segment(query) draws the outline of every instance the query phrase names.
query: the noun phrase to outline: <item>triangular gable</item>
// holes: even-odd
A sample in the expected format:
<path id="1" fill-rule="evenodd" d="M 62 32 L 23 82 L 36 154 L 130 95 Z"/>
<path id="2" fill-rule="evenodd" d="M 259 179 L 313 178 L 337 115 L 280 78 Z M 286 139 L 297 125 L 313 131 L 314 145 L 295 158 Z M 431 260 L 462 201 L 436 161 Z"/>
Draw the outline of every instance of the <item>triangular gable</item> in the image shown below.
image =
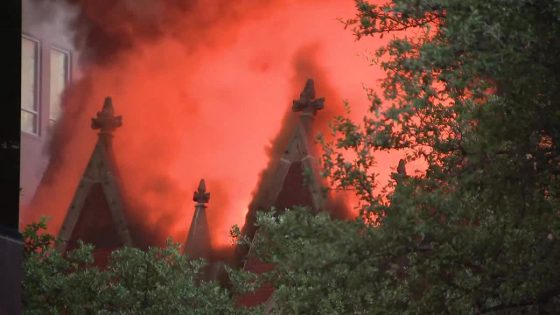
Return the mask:
<path id="1" fill-rule="evenodd" d="M 273 206 L 280 211 L 297 205 L 311 207 L 313 211 L 324 210 L 326 201 L 321 192 L 318 169 L 312 147 L 308 144 L 307 131 L 300 120 L 290 141 L 265 187 L 260 188 L 266 189 L 262 196 L 261 200 L 255 201 L 251 204 L 252 208 L 243 231 L 252 239 L 258 232 L 251 226 L 246 225 L 254 223 L 254 217 L 249 217 L 260 210 L 266 211 Z M 274 290 L 271 284 L 265 283 L 254 292 L 237 297 L 237 303 L 246 307 L 251 307 L 263 304 L 270 305 Z M 263 262 L 256 258 L 252 252 L 253 249 L 251 245 L 246 253 L 243 265 L 243 270 L 259 274 L 273 269 L 272 265 Z"/>
<path id="2" fill-rule="evenodd" d="M 298 205 L 311 207 L 313 211 L 326 210 L 326 197 L 322 190 L 321 179 L 318 163 L 311 136 L 313 118 L 317 111 L 323 108 L 324 98 L 315 99 L 313 80 L 309 79 L 300 95 L 300 100 L 295 100 L 291 110 L 295 112 L 300 112 L 292 135 L 278 161 L 272 164 L 272 171 L 266 172 L 255 198 L 250 205 L 244 228 L 244 234 L 252 238 L 256 211 L 266 211 L 273 206 L 280 210 Z"/>
<path id="3" fill-rule="evenodd" d="M 124 211 L 123 202 L 111 149 L 111 132 L 121 124 L 121 117 L 114 117 L 111 99 L 107 97 L 102 111 L 97 113 L 97 119 L 92 119 L 92 127 L 100 130 L 99 139 L 93 151 L 73 198 L 58 236 L 62 241 L 59 245 L 59 250 L 65 250 L 70 246 L 71 247 L 80 239 L 92 242 L 101 249 L 110 246 L 122 245 L 133 246 Z M 100 234 L 112 230 L 117 238 L 112 244 L 105 243 L 100 237 L 104 239 L 113 239 L 106 235 L 94 235 L 95 233 Z M 96 244 L 97 239 L 101 244 Z"/>
<path id="4" fill-rule="evenodd" d="M 300 112 L 294 132 L 280 158 L 273 166 L 274 170 L 263 179 L 257 199 L 251 203 L 243 231 L 251 240 L 257 232 L 254 226 L 255 215 L 257 211 L 266 211 L 273 206 L 280 210 L 298 205 L 311 207 L 313 211 L 326 211 L 326 197 L 323 193 L 322 189 L 318 163 L 314 148 L 311 144 L 311 125 L 316 111 L 323 108 L 324 98 L 315 99 L 314 85 L 313 80 L 309 79 L 300 95 L 300 99 L 294 101 L 292 108 L 293 112 Z M 274 289 L 271 284 L 266 283 L 254 292 L 236 297 L 237 304 L 249 307 L 264 304 L 268 310 L 272 305 Z M 262 262 L 252 254 L 252 247 L 247 248 L 238 248 L 237 257 L 245 260 L 242 269 L 258 274 L 269 271 L 274 266 Z"/>
<path id="5" fill-rule="evenodd" d="M 266 191 L 262 196 L 261 200 L 255 200 L 254 205 L 258 207 L 258 210 L 264 210 L 268 209 L 272 206 L 276 206 L 279 210 L 296 205 L 309 206 L 315 211 L 324 210 L 326 200 L 321 188 L 321 184 L 319 170 L 313 148 L 309 143 L 309 130 L 306 130 L 304 118 L 300 117 L 297 125 L 294 134 L 276 165 L 276 170 L 271 173 L 271 179 L 265 183 L 266 187 L 260 187 Z M 291 198 L 294 201 L 287 200 Z"/>

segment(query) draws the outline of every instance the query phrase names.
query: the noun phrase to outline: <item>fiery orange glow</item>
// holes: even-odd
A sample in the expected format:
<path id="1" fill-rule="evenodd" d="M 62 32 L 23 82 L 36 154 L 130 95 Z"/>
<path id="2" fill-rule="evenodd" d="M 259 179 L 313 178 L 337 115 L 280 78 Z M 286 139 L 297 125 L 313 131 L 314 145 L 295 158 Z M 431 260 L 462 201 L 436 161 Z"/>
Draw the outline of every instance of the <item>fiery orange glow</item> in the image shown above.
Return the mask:
<path id="1" fill-rule="evenodd" d="M 65 97 L 64 116 L 57 127 L 55 140 L 51 146 L 52 159 L 43 182 L 30 208 L 23 211 L 24 224 L 44 213 L 52 217 L 50 227 L 55 233 L 59 229 L 77 184 L 96 140 L 96 133 L 89 128 L 89 121 L 100 108 L 105 96 L 112 96 L 116 113 L 123 116 L 123 126 L 115 132 L 114 149 L 133 220 L 147 229 L 151 243 L 161 244 L 168 235 L 182 243 L 187 235 L 194 208 L 192 194 L 201 178 L 205 179 L 211 197 L 207 212 L 214 248 L 232 245 L 228 230 L 235 224 L 242 225 L 260 174 L 271 157 L 266 149 L 281 130 L 285 115 L 290 115 L 291 100 L 297 98 L 307 76 L 315 79 L 318 96 L 326 96 L 326 109 L 318 114 L 319 126 L 325 133 L 328 120 L 343 111 L 343 101 L 347 100 L 353 108 L 352 116 L 359 118 L 365 113 L 368 103 L 363 84 L 373 88 L 382 75 L 381 70 L 369 66 L 365 56 L 382 44 L 376 39 L 357 40 L 336 18 L 348 18 L 355 14 L 354 2 L 335 0 L 249 1 L 203 1 L 191 7 L 178 9 L 167 2 L 133 1 L 67 0 L 81 6 L 82 14 L 96 27 L 105 27 L 103 34 L 114 37 L 95 36 L 91 29 L 78 27 L 77 43 L 83 43 L 84 75 L 67 90 Z M 379 162 L 379 169 L 394 170 L 399 157 L 383 156 Z M 119 45 L 102 47 L 112 40 Z"/>

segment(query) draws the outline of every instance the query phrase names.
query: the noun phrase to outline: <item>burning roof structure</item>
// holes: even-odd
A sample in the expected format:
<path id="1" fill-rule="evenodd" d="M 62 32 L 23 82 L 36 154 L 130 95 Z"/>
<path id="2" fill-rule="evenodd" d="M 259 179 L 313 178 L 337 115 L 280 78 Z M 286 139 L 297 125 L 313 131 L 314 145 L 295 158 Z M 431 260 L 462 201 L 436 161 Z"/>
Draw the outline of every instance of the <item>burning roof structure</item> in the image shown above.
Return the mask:
<path id="1" fill-rule="evenodd" d="M 266 170 L 253 200 L 249 206 L 243 233 L 253 238 L 255 217 L 257 211 L 268 211 L 272 206 L 280 211 L 295 206 L 309 206 L 313 211 L 326 210 L 327 202 L 326 197 L 321 188 L 322 187 L 316 152 L 313 142 L 312 124 L 317 111 L 324 107 L 324 98 L 315 98 L 314 80 L 308 79 L 299 99 L 293 101 L 292 111 L 300 114 L 292 134 L 280 157 L 271 163 L 268 170 Z"/>
<path id="2" fill-rule="evenodd" d="M 122 116 L 114 116 L 114 110 L 111 98 L 107 97 L 104 102 L 103 109 L 97 113 L 97 117 L 92 119 L 91 128 L 99 130 L 97 142 L 73 198 L 58 236 L 62 241 L 59 246 L 60 250 L 72 249 L 76 247 L 79 240 L 96 245 L 95 257 L 103 260 L 108 252 L 125 245 L 132 247 L 133 243 L 125 214 L 120 182 L 112 148 L 113 131 L 122 125 Z"/>
<path id="3" fill-rule="evenodd" d="M 279 211 L 296 206 L 304 206 L 315 212 L 320 211 L 328 211 L 328 199 L 322 188 L 322 181 L 320 175 L 316 149 L 313 143 L 313 123 L 314 117 L 324 106 L 325 98 L 316 98 L 313 79 L 308 79 L 298 99 L 293 101 L 292 111 L 299 116 L 291 137 L 282 154 L 277 161 L 272 161 L 269 170 L 265 173 L 254 199 L 250 205 L 245 224 L 242 233 L 251 239 L 258 233 L 254 224 L 257 211 L 269 211 L 273 208 Z M 252 255 L 250 248 L 239 247 L 236 254 L 244 270 L 256 273 L 262 273 L 271 270 L 274 266 L 264 263 Z M 250 307 L 269 302 L 274 290 L 271 284 L 265 284 L 260 288 L 252 293 L 239 297 L 238 304 Z"/>
<path id="4" fill-rule="evenodd" d="M 307 206 L 314 211 L 326 210 L 336 214 L 336 207 L 351 207 L 341 199 L 337 206 L 322 191 L 312 137 L 314 132 L 326 129 L 327 121 L 344 112 L 343 99 L 354 105 L 364 103 L 362 85 L 370 82 L 372 69 L 364 66 L 362 53 L 378 44 L 357 45 L 353 35 L 342 28 L 336 17 L 354 15 L 353 3 L 335 0 L 283 1 L 198 1 L 60 0 L 54 1 L 23 1 L 36 7 L 37 13 L 26 20 L 32 27 L 24 34 L 40 46 L 37 63 L 47 67 L 50 48 L 69 50 L 72 74 L 60 100 L 61 117 L 51 126 L 46 115 L 40 125 L 53 127 L 40 136 L 51 139 L 39 147 L 35 138 L 28 137 L 29 154 L 22 156 L 25 165 L 37 165 L 36 169 L 27 168 L 26 174 L 37 174 L 39 184 L 36 193 L 24 192 L 29 202 L 22 210 L 21 224 L 31 223 L 44 215 L 50 216 L 49 232 L 58 233 L 63 240 L 62 249 L 73 249 L 78 239 L 109 249 L 124 245 L 143 247 L 147 245 L 162 246 L 168 237 L 184 242 L 184 252 L 194 257 L 212 257 L 229 262 L 234 251 L 229 231 L 233 224 L 244 225 L 243 232 L 252 236 L 256 211 L 274 208 L 281 210 L 296 205 Z M 117 117 L 104 134 L 99 121 L 93 124 L 101 131 L 98 137 L 85 127 L 106 94 L 119 102 L 118 112 L 126 118 L 126 128 L 120 128 L 112 146 L 112 132 L 121 124 Z M 71 46 L 48 41 L 50 33 L 63 32 Z M 47 88 L 50 71 L 38 71 L 42 88 Z M 46 21 L 62 26 L 63 30 L 46 31 Z M 324 99 L 315 96 L 315 88 L 330 101 L 324 109 Z M 54 13 L 67 15 L 68 23 L 63 23 Z M 247 250 L 234 262 L 243 265 Z M 194 207 L 190 202 L 193 189 L 197 190 Z M 41 90 L 42 103 L 51 92 Z M 210 187 L 213 199 L 203 198 Z M 271 139 L 275 139 L 270 150 L 265 149 Z M 305 83 L 300 97 L 294 96 Z M 67 5 L 53 7 L 55 1 Z M 353 214 L 339 211 L 341 217 Z M 205 183 L 195 187 L 201 177 Z M 38 164 L 35 157 L 45 157 Z"/>
<path id="5" fill-rule="evenodd" d="M 63 250 L 75 248 L 79 240 L 94 244 L 96 248 L 96 257 L 104 265 L 109 252 L 122 246 L 143 246 L 138 241 L 134 242 L 127 219 L 122 186 L 121 181 L 112 148 L 113 132 L 122 125 L 122 116 L 115 116 L 111 98 L 106 98 L 103 108 L 92 121 L 91 128 L 99 130 L 97 142 L 73 198 L 58 236 L 63 240 L 59 248 Z M 274 207 L 280 211 L 295 206 L 306 206 L 312 211 L 328 211 L 329 201 L 322 188 L 322 181 L 320 176 L 316 150 L 313 141 L 313 120 L 318 111 L 324 107 L 324 98 L 316 98 L 313 79 L 308 79 L 298 99 L 293 101 L 292 112 L 299 116 L 281 155 L 272 161 L 264 173 L 247 213 L 243 233 L 252 238 L 256 232 L 254 224 L 256 211 L 267 211 Z M 206 184 L 203 178 L 193 196 L 195 209 L 183 250 L 185 254 L 195 258 L 205 258 L 211 262 L 207 277 L 214 278 L 220 274 L 221 264 L 213 253 L 209 224 L 206 211 L 211 194 L 206 190 Z M 237 248 L 237 264 L 246 270 L 258 273 L 270 270 L 272 266 L 264 264 L 252 256 L 249 248 Z M 273 291 L 272 285 L 265 285 L 256 292 L 240 298 L 240 305 L 251 306 L 260 304 L 268 300 Z"/>
<path id="6" fill-rule="evenodd" d="M 25 187 L 23 195 L 29 200 L 22 208 L 22 225 L 35 221 L 42 215 L 50 216 L 49 231 L 56 234 L 61 227 L 76 186 L 80 181 L 98 137 L 85 126 L 97 110 L 104 96 L 111 95 L 118 104 L 118 112 L 126 119 L 126 127 L 118 129 L 113 148 L 117 159 L 120 178 L 125 184 L 122 192 L 127 195 L 127 217 L 132 240 L 162 246 L 168 236 L 183 242 L 186 238 L 195 207 L 189 202 L 199 180 L 203 178 L 212 192 L 211 211 L 206 212 L 213 247 L 231 248 L 231 239 L 228 233 L 233 224 L 243 226 L 250 201 L 264 200 L 252 195 L 261 191 L 262 173 L 271 160 L 279 161 L 282 154 L 273 143 L 273 150 L 266 150 L 272 139 L 282 137 L 282 149 L 296 128 L 305 98 L 294 106 L 297 113 L 289 112 L 292 102 L 310 76 L 315 79 L 315 88 L 330 101 L 314 118 L 313 129 L 326 131 L 328 120 L 344 112 L 343 100 L 351 104 L 366 103 L 362 86 L 369 83 L 372 70 L 366 67 L 361 54 L 376 45 L 356 45 L 351 32 L 345 31 L 334 17 L 348 16 L 356 11 L 352 4 L 338 1 L 212 1 L 207 2 L 102 0 L 58 0 L 68 4 L 68 23 L 63 23 L 50 14 L 63 9 L 46 4 L 38 7 L 40 19 L 26 21 L 41 29 L 44 20 L 63 24 L 66 36 L 75 49 L 71 51 L 70 59 L 75 70 L 60 100 L 61 117 L 51 126 L 46 114 L 41 125 L 53 127 L 40 134 L 45 140 L 21 157 L 25 165 L 37 164 L 37 168 L 26 167 L 26 176 L 31 173 L 39 184 L 36 192 Z M 43 44 L 41 34 L 30 31 L 29 36 L 40 41 L 41 55 L 48 56 L 49 43 Z M 286 171 L 300 176 L 304 165 L 296 161 Z M 49 71 L 42 71 L 41 82 L 47 82 Z M 38 140 L 27 136 L 30 147 Z M 38 164 L 33 157 L 45 157 Z M 50 91 L 39 91 L 41 95 L 49 95 Z M 67 46 L 54 45 L 58 48 L 71 49 Z M 304 14 L 319 10 L 320 14 Z"/>

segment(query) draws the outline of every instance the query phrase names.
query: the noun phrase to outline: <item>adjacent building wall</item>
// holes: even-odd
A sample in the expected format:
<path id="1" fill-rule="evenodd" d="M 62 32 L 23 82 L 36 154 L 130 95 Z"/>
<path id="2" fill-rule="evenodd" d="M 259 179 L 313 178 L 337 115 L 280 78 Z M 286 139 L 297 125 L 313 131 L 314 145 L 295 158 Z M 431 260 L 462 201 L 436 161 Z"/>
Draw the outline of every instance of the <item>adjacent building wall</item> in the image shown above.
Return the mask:
<path id="1" fill-rule="evenodd" d="M 20 202 L 20 209 L 24 210 L 33 197 L 49 161 L 49 157 L 47 145 L 49 140 L 51 127 L 54 122 L 51 110 L 55 107 L 52 103 L 60 99 L 55 94 L 56 90 L 60 90 L 60 83 L 58 79 L 53 81 L 51 67 L 56 65 L 56 57 L 60 58 L 61 53 L 66 54 L 68 61 L 67 84 L 76 79 L 79 74 L 77 63 L 78 55 L 72 43 L 72 32 L 67 28 L 76 11 L 70 7 L 51 1 L 22 0 L 22 42 L 29 44 L 26 40 L 37 44 L 36 69 L 36 114 L 38 119 L 35 133 L 26 127 L 22 119 L 21 146 L 21 166 L 20 179 L 22 191 Z M 25 80 L 29 80 L 29 72 L 22 68 L 22 99 L 24 98 Z M 26 110 L 22 109 L 23 116 Z"/>

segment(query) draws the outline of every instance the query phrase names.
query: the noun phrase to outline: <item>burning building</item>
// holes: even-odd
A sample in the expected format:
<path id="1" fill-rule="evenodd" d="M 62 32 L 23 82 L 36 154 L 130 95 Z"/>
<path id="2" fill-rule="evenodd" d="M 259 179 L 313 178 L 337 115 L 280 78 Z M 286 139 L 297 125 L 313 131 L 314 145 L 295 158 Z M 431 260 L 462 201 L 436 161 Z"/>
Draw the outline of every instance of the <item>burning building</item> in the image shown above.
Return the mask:
<path id="1" fill-rule="evenodd" d="M 55 233 L 60 230 L 65 213 L 97 139 L 94 133 L 83 127 L 99 109 L 99 103 L 110 94 L 128 123 L 118 130 L 114 148 L 121 175 L 129 183 L 122 192 L 135 197 L 133 225 L 143 224 L 153 230 L 144 237 L 161 244 L 169 236 L 181 241 L 187 237 L 183 222 L 189 221 L 194 211 L 188 199 L 201 177 L 212 191 L 212 210 L 207 217 L 214 246 L 230 247 L 229 228 L 235 224 L 243 224 L 252 195 L 269 160 L 278 153 L 265 149 L 289 121 L 285 107 L 310 77 L 315 78 L 317 87 L 330 102 L 315 123 L 325 132 L 328 120 L 344 111 L 343 100 L 356 104 L 363 103 L 365 96 L 362 86 L 371 74 L 360 55 L 367 46 L 355 42 L 351 32 L 345 31 L 336 18 L 353 15 L 353 4 L 336 1 L 224 1 L 196 2 L 186 5 L 184 1 L 62 0 L 25 0 L 44 12 L 43 20 L 54 20 L 53 24 L 67 26 L 59 32 L 74 46 L 69 51 L 71 69 L 60 108 L 62 113 L 49 131 L 41 132 L 42 144 L 31 141 L 22 148 L 22 179 L 32 173 L 35 184 L 23 182 L 22 224 L 37 220 L 40 215 L 50 216 L 49 228 Z M 58 18 L 46 7 L 65 4 L 73 14 L 69 25 Z M 24 17 L 24 24 L 42 26 L 35 16 Z M 42 62 L 38 66 L 43 74 L 48 63 Z M 79 50 L 80 78 L 76 73 Z M 39 120 L 47 119 L 42 108 Z M 37 191 L 31 186 L 40 184 Z M 39 128 L 46 128 L 44 121 Z"/>
<path id="2" fill-rule="evenodd" d="M 30 40 L 23 54 L 29 56 L 25 72 L 30 79 L 24 87 L 30 101 L 22 105 L 22 119 L 29 123 L 22 132 L 22 180 L 23 186 L 22 225 L 36 220 L 42 215 L 50 216 L 49 229 L 67 241 L 66 248 L 72 248 L 78 238 L 104 245 L 107 250 L 123 245 L 164 245 L 167 236 L 184 243 L 187 253 L 193 256 L 224 260 L 251 268 L 242 251 L 235 257 L 229 230 L 234 224 L 245 225 L 243 231 L 252 236 L 255 211 L 272 207 L 280 209 L 298 204 L 307 205 L 315 211 L 327 209 L 339 217 L 349 216 L 343 202 L 334 202 L 322 193 L 312 138 L 317 131 L 326 131 L 328 121 L 344 111 L 342 101 L 347 100 L 354 105 L 364 104 L 363 84 L 371 82 L 371 72 L 360 55 L 368 46 L 355 42 L 351 33 L 343 29 L 336 18 L 353 16 L 353 3 L 336 0 L 267 1 L 210 1 L 48 0 L 24 0 L 24 41 Z M 110 94 L 125 123 L 113 133 L 110 150 L 104 147 L 102 139 L 88 128 L 103 99 Z M 293 113 L 283 105 L 295 99 L 308 78 L 314 78 L 317 90 L 330 102 L 324 109 L 322 99 L 314 96 L 314 84 L 310 81 L 293 106 Z M 89 200 L 102 200 L 91 208 L 105 208 L 103 215 L 87 218 Z M 88 230 L 107 231 L 107 242 Z M 105 165 L 101 174 L 93 166 L 100 161 Z M 50 111 L 62 114 L 50 119 Z M 382 160 L 379 168 L 389 168 Z M 57 104 L 54 96 L 63 96 Z"/>
<path id="3" fill-rule="evenodd" d="M 142 238 L 136 238 L 132 236 L 127 204 L 123 189 L 126 185 L 120 176 L 113 149 L 113 132 L 122 125 L 122 116 L 116 116 L 111 97 L 107 97 L 102 108 L 91 122 L 91 128 L 98 131 L 98 138 L 82 176 L 78 184 L 58 236 L 62 241 L 58 248 L 63 251 L 76 248 L 79 240 L 95 245 L 94 255 L 98 264 L 105 265 L 110 252 L 123 246 L 132 246 L 145 247 L 152 244 L 143 243 Z M 264 172 L 248 211 L 242 233 L 252 239 L 257 232 L 254 224 L 256 211 L 269 211 L 272 207 L 281 210 L 295 206 L 306 206 L 312 211 L 328 211 L 333 207 L 323 187 L 313 136 L 313 120 L 318 111 L 324 108 L 324 98 L 316 98 L 314 80 L 308 79 L 298 100 L 293 101 L 292 112 L 298 116 L 286 137 L 280 138 L 275 145 L 283 148 L 280 155 L 270 161 L 268 168 Z M 205 181 L 201 180 L 193 196 L 195 208 L 184 247 L 184 252 L 194 258 L 203 258 L 209 260 L 210 264 L 206 271 L 206 278 L 217 279 L 220 275 L 223 258 L 212 247 L 209 223 L 207 219 L 206 209 L 210 199 L 210 193 L 206 191 Z M 248 271 L 258 273 L 267 271 L 274 267 L 261 262 L 252 255 L 250 248 L 238 247 L 234 264 Z M 265 303 L 271 296 L 273 288 L 270 284 L 266 284 L 255 292 L 238 298 L 239 305 L 253 306 Z"/>

